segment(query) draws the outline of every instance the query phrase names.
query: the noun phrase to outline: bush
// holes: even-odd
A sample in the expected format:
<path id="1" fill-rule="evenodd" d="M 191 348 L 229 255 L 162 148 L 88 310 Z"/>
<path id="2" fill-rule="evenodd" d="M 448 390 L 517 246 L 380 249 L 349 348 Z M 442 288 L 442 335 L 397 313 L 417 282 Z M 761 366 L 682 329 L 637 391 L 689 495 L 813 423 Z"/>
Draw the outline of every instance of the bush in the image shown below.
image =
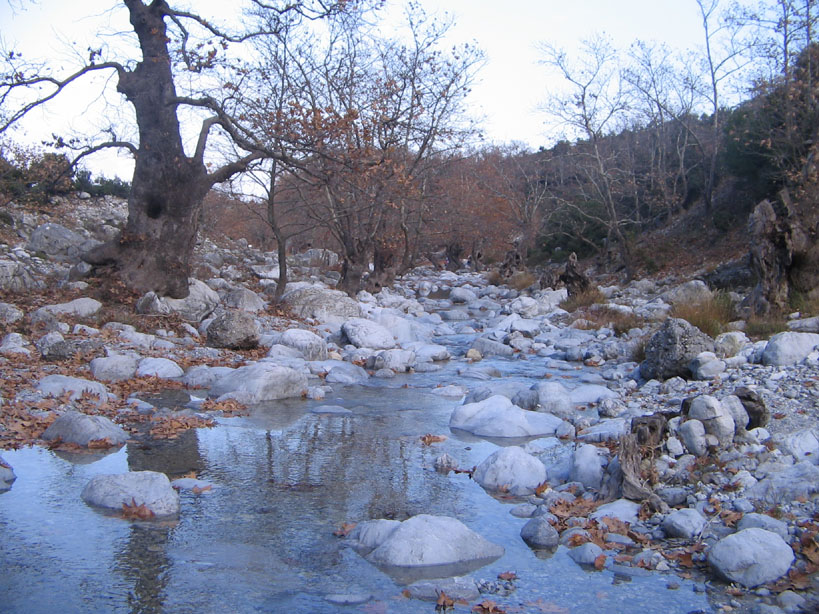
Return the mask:
<path id="1" fill-rule="evenodd" d="M 606 299 L 602 292 L 597 287 L 593 287 L 586 291 L 569 297 L 560 303 L 559 307 L 569 312 L 572 312 L 582 307 L 587 307 L 595 304 L 604 302 Z"/>
<path id="2" fill-rule="evenodd" d="M 710 299 L 701 302 L 690 304 L 675 304 L 670 313 L 671 317 L 684 319 L 711 337 L 715 337 L 725 331 L 727 324 L 735 320 L 737 316 L 734 305 L 728 294 L 723 292 L 715 292 Z"/>
<path id="3" fill-rule="evenodd" d="M 130 194 L 131 184 L 117 177 L 110 179 L 104 176 L 100 176 L 92 180 L 92 176 L 90 171 L 84 169 L 77 172 L 73 187 L 77 191 L 86 192 L 93 196 L 105 196 L 109 195 L 123 198 L 127 198 Z"/>
<path id="4" fill-rule="evenodd" d="M 21 147 L 16 145 L 5 145 L 0 150 L 0 194 L 10 199 L 18 200 L 24 203 L 46 204 L 50 196 L 67 193 L 72 189 L 73 173 L 69 160 L 64 154 L 44 153 L 35 149 Z"/>
<path id="5" fill-rule="evenodd" d="M 780 317 L 772 317 L 764 318 L 756 316 L 749 318 L 746 322 L 745 333 L 750 339 L 755 340 L 768 339 L 773 335 L 788 330 L 786 321 Z"/>
<path id="6" fill-rule="evenodd" d="M 521 291 L 529 287 L 537 281 L 531 273 L 524 271 L 518 271 L 512 275 L 507 283 L 508 286 L 516 290 Z"/>

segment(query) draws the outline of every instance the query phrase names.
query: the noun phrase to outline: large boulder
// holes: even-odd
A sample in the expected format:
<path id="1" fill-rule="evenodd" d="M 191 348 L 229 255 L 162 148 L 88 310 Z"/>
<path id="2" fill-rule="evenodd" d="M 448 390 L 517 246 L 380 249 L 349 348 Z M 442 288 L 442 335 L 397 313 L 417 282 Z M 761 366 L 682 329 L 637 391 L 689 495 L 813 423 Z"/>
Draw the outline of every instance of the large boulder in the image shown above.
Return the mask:
<path id="1" fill-rule="evenodd" d="M 12 260 L 0 259 L 0 290 L 7 290 L 13 292 L 23 292 L 43 287 L 43 283 L 35 278 L 29 270 L 22 264 Z"/>
<path id="2" fill-rule="evenodd" d="M 700 535 L 707 524 L 707 520 L 697 510 L 689 508 L 674 510 L 663 519 L 662 528 L 669 537 L 692 539 Z"/>
<path id="3" fill-rule="evenodd" d="M 819 467 L 808 461 L 802 461 L 765 477 L 745 491 L 745 497 L 751 499 L 758 499 L 769 505 L 776 505 L 784 501 L 793 501 L 800 498 L 808 498 L 819 492 Z"/>
<path id="4" fill-rule="evenodd" d="M 599 448 L 591 444 L 584 444 L 577 447 L 574 453 L 570 475 L 570 480 L 574 482 L 580 482 L 585 488 L 597 490 L 601 487 L 603 476 L 603 464 Z"/>
<path id="5" fill-rule="evenodd" d="M 119 445 L 125 443 L 129 437 L 123 429 L 104 416 L 95 416 L 83 414 L 75 411 L 67 411 L 55 419 L 42 435 L 42 439 L 49 441 L 58 439 L 66 443 L 74 443 L 85 447 L 92 441 L 108 440 L 112 445 Z"/>
<path id="6" fill-rule="evenodd" d="M 78 262 L 82 253 L 93 246 L 94 242 L 88 240 L 83 236 L 56 223 L 46 223 L 36 227 L 31 234 L 26 247 L 29 252 L 38 252 L 43 253 L 55 260 L 74 262 Z"/>
<path id="7" fill-rule="evenodd" d="M 265 301 L 257 294 L 251 290 L 240 287 L 229 291 L 225 296 L 223 301 L 225 306 L 231 308 L 253 313 L 256 313 L 265 309 L 266 305 Z"/>
<path id="8" fill-rule="evenodd" d="M 166 475 L 161 473 L 150 471 L 139 471 L 120 474 L 107 474 L 94 476 L 83 489 L 81 497 L 87 504 L 113 510 L 122 510 L 123 505 L 143 505 L 157 517 L 176 516 L 180 509 L 179 495 L 172 487 Z"/>
<path id="9" fill-rule="evenodd" d="M 713 340 L 685 320 L 676 318 L 668 318 L 660 328 L 650 339 L 645 350 L 645 359 L 640 366 L 640 372 L 643 378 L 664 380 L 675 376 L 690 377 L 691 373 L 689 367 L 692 360 L 702 352 L 715 350 Z"/>
<path id="10" fill-rule="evenodd" d="M 545 516 L 537 516 L 529 520 L 522 528 L 520 534 L 525 543 L 532 548 L 552 549 L 557 547 L 559 542 L 559 535 L 557 531 L 551 524 Z"/>
<path id="11" fill-rule="evenodd" d="M 206 332 L 207 336 L 207 344 L 212 347 L 236 350 L 243 350 L 252 349 L 258 347 L 261 329 L 254 316 L 246 311 L 235 309 L 226 311 L 215 318 L 209 325 Z"/>
<path id="12" fill-rule="evenodd" d="M 728 447 L 732 443 L 736 427 L 733 417 L 717 398 L 709 395 L 699 395 L 691 401 L 688 411 L 688 418 L 700 421 L 703 425 L 706 433 L 715 436 L 722 448 Z"/>
<path id="13" fill-rule="evenodd" d="M 79 398 L 85 393 L 96 396 L 102 401 L 108 400 L 108 392 L 106 388 L 103 384 L 85 379 L 54 374 L 43 377 L 38 383 L 37 387 L 37 391 L 46 396 L 61 397 L 66 393 L 70 393 L 70 399 L 75 400 Z"/>
<path id="14" fill-rule="evenodd" d="M 280 399 L 301 397 L 308 391 L 307 378 L 303 373 L 290 368 L 268 363 L 257 363 L 236 369 L 216 380 L 208 393 L 208 397 L 227 398 L 233 398 L 243 403 L 251 404 Z"/>
<path id="15" fill-rule="evenodd" d="M 763 365 L 786 366 L 797 364 L 806 358 L 819 344 L 819 333 L 782 332 L 771 337 L 766 346 L 762 355 Z"/>
<path id="16" fill-rule="evenodd" d="M 712 298 L 712 292 L 704 282 L 700 280 L 691 280 L 675 287 L 663 293 L 660 298 L 671 305 L 680 304 L 693 304 L 702 303 Z"/>
<path id="17" fill-rule="evenodd" d="M 492 339 L 485 337 L 477 337 L 472 345 L 472 349 L 476 350 L 483 356 L 500 356 L 511 357 L 514 353 L 514 349 L 510 346 Z"/>
<path id="18" fill-rule="evenodd" d="M 425 567 L 451 565 L 474 562 L 488 562 L 504 555 L 504 548 L 487 540 L 467 527 L 455 518 L 422 514 L 407 519 L 389 533 L 388 537 L 366 557 L 375 564 L 393 567 Z"/>
<path id="19" fill-rule="evenodd" d="M 539 485 L 546 481 L 546 467 L 540 460 L 516 446 L 500 448 L 477 466 L 472 478 L 485 489 L 489 491 L 501 491 L 516 496 L 522 496 L 532 494 Z"/>
<path id="20" fill-rule="evenodd" d="M 795 557 L 791 548 L 778 534 L 759 528 L 747 528 L 722 539 L 712 546 L 707 556 L 709 565 L 722 577 L 731 582 L 735 582 L 750 588 L 777 580 L 787 572 Z"/>
<path id="21" fill-rule="evenodd" d="M 187 321 L 199 323 L 212 313 L 219 303 L 220 299 L 218 294 L 203 282 L 194 278 L 189 278 L 189 295 L 183 299 L 177 299 L 156 296 L 152 291 L 140 298 L 136 305 L 136 312 L 142 314 L 166 314 L 175 313 Z"/>
<path id="22" fill-rule="evenodd" d="M 284 331 L 279 339 L 279 344 L 298 350 L 303 355 L 306 360 L 325 360 L 327 357 L 327 344 L 321 337 L 310 331 L 302 329 L 291 329 Z"/>
<path id="23" fill-rule="evenodd" d="M 97 313 L 102 307 L 102 303 L 94 299 L 86 297 L 82 297 L 66 303 L 50 305 L 45 306 L 37 310 L 38 312 L 43 311 L 55 316 L 65 315 L 79 317 L 88 317 Z"/>
<path id="24" fill-rule="evenodd" d="M 155 377 L 163 379 L 169 379 L 182 377 L 185 371 L 175 362 L 167 358 L 155 357 L 146 357 L 139 361 L 136 373 L 136 377 Z"/>
<path id="25" fill-rule="evenodd" d="M 93 377 L 98 380 L 108 382 L 113 382 L 125 380 L 134 377 L 138 366 L 138 362 L 137 358 L 127 355 L 113 355 L 110 356 L 94 358 L 89 364 Z"/>
<path id="26" fill-rule="evenodd" d="M 287 306 L 294 315 L 304 318 L 313 318 L 321 322 L 333 323 L 340 322 L 352 317 L 359 317 L 363 314 L 359 303 L 340 291 L 318 286 L 307 286 L 287 291 L 282 297 L 282 303 Z"/>
<path id="27" fill-rule="evenodd" d="M 482 437 L 529 437 L 554 435 L 564 423 L 561 419 L 546 413 L 526 411 L 516 406 L 506 396 L 494 395 L 479 402 L 465 404 L 455 408 L 451 414 L 450 427 L 463 430 Z"/>
<path id="28" fill-rule="evenodd" d="M 396 348 L 396 343 L 392 334 L 389 330 L 377 323 L 363 318 L 351 318 L 342 324 L 342 330 L 347 339 L 355 346 L 361 348 L 369 348 L 379 350 Z"/>

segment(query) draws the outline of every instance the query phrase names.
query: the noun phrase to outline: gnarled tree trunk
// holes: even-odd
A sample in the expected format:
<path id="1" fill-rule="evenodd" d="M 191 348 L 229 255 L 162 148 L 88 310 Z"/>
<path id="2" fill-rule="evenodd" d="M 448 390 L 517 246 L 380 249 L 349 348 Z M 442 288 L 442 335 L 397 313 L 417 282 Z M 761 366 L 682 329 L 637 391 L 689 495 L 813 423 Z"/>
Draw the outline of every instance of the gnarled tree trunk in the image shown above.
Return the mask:
<path id="1" fill-rule="evenodd" d="M 124 0 L 130 12 L 130 21 L 139 39 L 143 60 L 133 70 L 121 72 L 117 88 L 134 106 L 139 132 L 139 143 L 128 206 L 129 213 L 126 227 L 116 239 L 85 254 L 85 261 L 95 265 L 113 265 L 126 285 L 137 291 L 153 290 L 159 294 L 178 298 L 187 296 L 190 259 L 196 238 L 203 199 L 212 185 L 204 164 L 187 157 L 183 148 L 177 112 L 177 97 L 172 74 L 167 35 L 164 21 L 166 2 L 159 0 L 145 6 L 140 0 Z"/>

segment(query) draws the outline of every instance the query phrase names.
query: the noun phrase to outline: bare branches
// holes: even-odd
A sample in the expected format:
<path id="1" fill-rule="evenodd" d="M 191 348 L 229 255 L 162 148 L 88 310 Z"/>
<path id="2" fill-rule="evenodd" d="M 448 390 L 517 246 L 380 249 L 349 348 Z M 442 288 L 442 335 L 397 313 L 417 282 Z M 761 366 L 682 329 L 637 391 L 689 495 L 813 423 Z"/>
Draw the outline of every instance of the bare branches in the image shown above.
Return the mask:
<path id="1" fill-rule="evenodd" d="M 13 92 L 25 89 L 38 89 L 43 86 L 51 86 L 51 91 L 23 104 L 17 109 L 11 112 L 0 124 L 0 135 L 34 109 L 44 105 L 54 99 L 67 87 L 85 75 L 95 71 L 108 70 L 115 70 L 119 75 L 127 71 L 122 65 L 116 62 L 106 62 L 98 64 L 91 64 L 83 67 L 67 77 L 57 78 L 39 71 L 27 74 L 25 70 L 11 64 L 11 70 L 4 74 L 0 83 L 0 107 L 7 107 Z M 12 54 L 9 58 L 10 65 L 15 58 Z"/>

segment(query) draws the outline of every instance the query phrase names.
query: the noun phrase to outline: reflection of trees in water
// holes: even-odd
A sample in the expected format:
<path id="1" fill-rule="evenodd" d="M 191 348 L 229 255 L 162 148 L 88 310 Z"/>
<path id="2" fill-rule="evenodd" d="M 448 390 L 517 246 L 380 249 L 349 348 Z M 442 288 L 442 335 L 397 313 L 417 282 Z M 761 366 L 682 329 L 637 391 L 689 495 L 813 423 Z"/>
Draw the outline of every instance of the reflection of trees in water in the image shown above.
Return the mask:
<path id="1" fill-rule="evenodd" d="M 127 443 L 128 463 L 130 471 L 139 471 L 148 470 L 166 473 L 171 479 L 193 471 L 199 474 L 204 466 L 199 450 L 196 429 L 191 429 L 181 433 L 176 440 L 148 440 L 147 442 Z"/>
<path id="2" fill-rule="evenodd" d="M 171 565 L 171 561 L 165 552 L 172 528 L 154 523 L 136 523 L 131 525 L 131 530 L 124 547 L 115 554 L 115 572 L 119 574 L 133 587 L 128 593 L 128 604 L 131 614 L 158 614 L 164 611 L 163 603 Z"/>

